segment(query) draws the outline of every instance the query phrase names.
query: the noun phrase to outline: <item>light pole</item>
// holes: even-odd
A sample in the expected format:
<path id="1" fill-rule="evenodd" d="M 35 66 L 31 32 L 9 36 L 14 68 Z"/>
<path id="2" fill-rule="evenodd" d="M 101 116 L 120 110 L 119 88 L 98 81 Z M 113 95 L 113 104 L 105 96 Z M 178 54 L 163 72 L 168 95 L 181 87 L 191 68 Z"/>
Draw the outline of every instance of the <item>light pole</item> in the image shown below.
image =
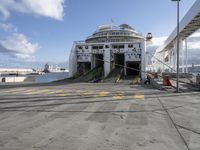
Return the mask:
<path id="1" fill-rule="evenodd" d="M 188 62 L 188 58 L 187 54 L 188 56 L 187 49 L 188 49 L 187 44 L 187 37 L 185 40 L 185 51 L 186 55 L 185 53 L 186 57 L 185 63 L 186 65 L 186 73 L 188 73 L 188 65 L 187 67 Z"/>
<path id="2" fill-rule="evenodd" d="M 177 92 L 179 92 L 179 2 L 182 0 L 170 0 L 172 1 L 176 1 L 177 3 Z"/>

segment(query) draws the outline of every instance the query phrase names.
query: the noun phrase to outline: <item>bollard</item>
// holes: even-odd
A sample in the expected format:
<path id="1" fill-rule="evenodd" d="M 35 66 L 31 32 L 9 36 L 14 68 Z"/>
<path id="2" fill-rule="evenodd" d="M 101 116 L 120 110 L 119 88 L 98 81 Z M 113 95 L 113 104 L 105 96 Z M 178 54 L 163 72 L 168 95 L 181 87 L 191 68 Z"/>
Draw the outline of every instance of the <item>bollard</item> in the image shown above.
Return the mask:
<path id="1" fill-rule="evenodd" d="M 200 75 L 199 73 L 196 77 L 196 84 L 199 85 L 200 85 Z"/>
<path id="2" fill-rule="evenodd" d="M 170 76 L 165 75 L 164 77 L 163 75 L 163 85 L 166 86 L 172 86 L 171 82 L 170 81 Z"/>

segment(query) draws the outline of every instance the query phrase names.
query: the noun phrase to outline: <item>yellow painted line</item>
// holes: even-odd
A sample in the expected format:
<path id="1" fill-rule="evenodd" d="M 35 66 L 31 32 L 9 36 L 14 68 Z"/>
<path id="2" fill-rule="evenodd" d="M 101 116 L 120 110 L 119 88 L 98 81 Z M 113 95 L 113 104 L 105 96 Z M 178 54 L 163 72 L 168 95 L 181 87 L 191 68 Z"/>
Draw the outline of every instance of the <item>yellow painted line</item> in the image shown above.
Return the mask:
<path id="1" fill-rule="evenodd" d="M 63 93 L 59 94 L 54 95 L 56 96 L 70 96 L 72 94 L 68 93 Z"/>
<path id="2" fill-rule="evenodd" d="M 96 95 L 99 97 L 103 97 L 108 95 L 110 93 L 108 92 L 101 92 Z"/>
<path id="3" fill-rule="evenodd" d="M 82 90 L 78 90 L 74 91 L 70 91 L 72 92 L 81 93 L 85 91 Z"/>
<path id="4" fill-rule="evenodd" d="M 55 94 L 59 92 L 56 91 L 49 91 L 48 94 Z"/>
<path id="5" fill-rule="evenodd" d="M 30 92 L 26 93 L 24 93 L 29 95 L 36 94 L 43 94 L 46 93 L 47 95 L 50 90 L 49 89 L 39 90 L 40 89 Z"/>
<path id="6" fill-rule="evenodd" d="M 59 94 L 60 93 L 61 94 L 65 92 L 64 90 L 54 90 L 56 91 L 51 91 L 47 93 L 50 94 Z"/>
<path id="7" fill-rule="evenodd" d="M 24 90 L 20 90 L 13 92 L 10 93 L 15 94 L 23 94 L 27 92 L 35 91 L 35 89 L 26 89 L 28 90 L 22 89 Z"/>
<path id="8" fill-rule="evenodd" d="M 144 100 L 144 94 L 142 93 L 137 93 L 132 97 L 135 99 L 140 100 Z"/>
<path id="9" fill-rule="evenodd" d="M 47 89 L 43 90 L 41 90 L 40 89 L 39 94 L 49 94 L 50 91 L 51 93 L 51 90 Z"/>
<path id="10" fill-rule="evenodd" d="M 89 91 L 82 94 L 84 95 L 85 96 L 86 96 L 94 94 L 94 92 Z"/>
<path id="11" fill-rule="evenodd" d="M 6 91 L 3 92 L 5 93 L 12 93 L 19 92 L 24 90 L 24 88 L 19 88 L 21 89 L 14 89 Z"/>
<path id="12" fill-rule="evenodd" d="M 117 100 L 121 100 L 123 97 L 124 92 L 121 92 L 116 95 L 112 97 L 112 99 Z"/>
<path id="13" fill-rule="evenodd" d="M 122 96 L 116 95 L 118 96 L 113 96 L 112 99 L 116 100 L 120 100 L 124 97 Z"/>
<path id="14" fill-rule="evenodd" d="M 37 90 L 35 89 L 28 89 L 24 91 L 28 92 L 31 92 Z"/>
<path id="15" fill-rule="evenodd" d="M 85 93 L 81 93 L 71 92 L 64 91 L 62 92 L 61 92 L 57 94 L 54 95 L 57 96 L 87 96 L 83 94 Z"/>

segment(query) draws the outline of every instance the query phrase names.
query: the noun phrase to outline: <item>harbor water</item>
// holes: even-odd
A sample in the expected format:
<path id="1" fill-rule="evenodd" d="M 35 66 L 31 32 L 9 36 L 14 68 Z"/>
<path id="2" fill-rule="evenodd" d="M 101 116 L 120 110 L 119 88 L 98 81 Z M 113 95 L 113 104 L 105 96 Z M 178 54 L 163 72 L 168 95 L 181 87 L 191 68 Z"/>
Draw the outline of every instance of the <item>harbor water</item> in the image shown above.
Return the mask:
<path id="1" fill-rule="evenodd" d="M 44 83 L 56 81 L 61 80 L 67 78 L 68 78 L 68 72 L 52 72 L 43 74 L 35 75 L 16 75 L 18 76 L 14 75 L 1 75 L 0 78 L 0 82 L 29 82 Z"/>

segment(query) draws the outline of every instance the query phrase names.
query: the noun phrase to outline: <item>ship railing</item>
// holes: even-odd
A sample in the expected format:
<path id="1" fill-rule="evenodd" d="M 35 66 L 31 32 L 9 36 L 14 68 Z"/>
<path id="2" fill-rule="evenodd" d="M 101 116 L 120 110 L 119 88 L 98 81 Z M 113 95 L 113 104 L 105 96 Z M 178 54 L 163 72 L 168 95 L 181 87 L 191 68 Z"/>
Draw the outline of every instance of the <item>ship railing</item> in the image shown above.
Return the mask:
<path id="1" fill-rule="evenodd" d="M 76 41 L 73 43 L 78 44 L 85 44 L 85 41 Z"/>
<path id="2" fill-rule="evenodd" d="M 119 33 L 115 32 L 117 33 L 111 33 L 105 34 L 95 35 L 89 36 L 85 39 L 97 38 L 99 37 L 112 36 L 143 36 L 141 34 L 129 33 Z"/>

